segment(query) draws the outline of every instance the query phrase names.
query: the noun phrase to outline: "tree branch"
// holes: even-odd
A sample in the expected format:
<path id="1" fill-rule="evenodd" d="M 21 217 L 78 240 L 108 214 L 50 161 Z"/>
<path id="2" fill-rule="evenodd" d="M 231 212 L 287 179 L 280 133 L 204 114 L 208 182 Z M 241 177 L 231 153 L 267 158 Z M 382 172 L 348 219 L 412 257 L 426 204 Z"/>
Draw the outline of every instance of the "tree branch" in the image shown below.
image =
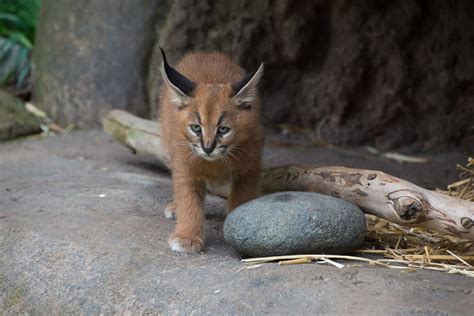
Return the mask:
<path id="1" fill-rule="evenodd" d="M 316 192 L 341 198 L 358 206 L 367 213 L 375 215 L 404 226 L 417 226 L 436 230 L 451 235 L 474 241 L 474 203 L 425 189 L 409 182 L 378 171 L 332 166 L 318 166 L 287 165 L 262 170 L 260 186 L 260 195 L 281 191 L 305 191 Z M 138 154 L 150 154 L 155 156 L 163 167 L 167 167 L 167 157 L 160 139 L 159 126 L 157 122 L 141 119 L 121 110 L 114 110 L 109 113 L 103 122 L 104 130 L 122 144 Z M 220 196 L 227 197 L 229 192 L 229 185 L 217 187 L 208 187 L 209 192 Z"/>

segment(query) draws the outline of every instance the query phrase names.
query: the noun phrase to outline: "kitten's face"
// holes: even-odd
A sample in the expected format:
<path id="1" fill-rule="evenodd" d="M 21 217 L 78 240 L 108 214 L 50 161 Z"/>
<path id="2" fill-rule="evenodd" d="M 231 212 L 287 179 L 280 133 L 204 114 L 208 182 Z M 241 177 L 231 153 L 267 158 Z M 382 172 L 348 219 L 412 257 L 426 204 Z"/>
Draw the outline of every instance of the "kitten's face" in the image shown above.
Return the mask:
<path id="1" fill-rule="evenodd" d="M 238 148 L 238 144 L 241 139 L 239 135 L 243 136 L 246 117 L 251 113 L 239 113 L 242 112 L 250 112 L 252 109 L 240 109 L 234 102 L 231 97 L 231 87 L 226 85 L 208 84 L 204 84 L 197 88 L 196 95 L 183 110 L 182 121 L 183 132 L 193 153 L 203 159 L 211 161 L 217 160 L 223 158 L 227 155 L 232 155 Z"/>
<path id="2" fill-rule="evenodd" d="M 255 70 L 243 76 L 241 80 L 224 84 L 194 82 L 168 64 L 163 50 L 161 50 L 163 59 L 162 72 L 167 88 L 167 98 L 170 105 L 174 107 L 178 114 L 180 128 L 185 138 L 185 146 L 191 148 L 193 154 L 210 161 L 221 159 L 227 156 L 237 156 L 245 150 L 239 147 L 247 142 L 252 129 L 259 127 L 260 121 L 258 94 L 257 86 L 263 72 L 263 63 Z"/>

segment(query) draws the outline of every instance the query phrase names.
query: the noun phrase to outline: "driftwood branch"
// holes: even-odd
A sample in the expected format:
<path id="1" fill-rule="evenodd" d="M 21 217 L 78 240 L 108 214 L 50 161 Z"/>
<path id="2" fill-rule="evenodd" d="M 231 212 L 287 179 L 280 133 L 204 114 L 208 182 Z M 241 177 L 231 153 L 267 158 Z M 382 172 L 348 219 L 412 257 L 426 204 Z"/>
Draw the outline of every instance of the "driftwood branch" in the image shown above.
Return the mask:
<path id="1" fill-rule="evenodd" d="M 311 166 L 289 165 L 263 169 L 261 177 L 260 194 L 266 194 L 279 191 L 311 191 L 342 198 L 358 206 L 366 212 L 381 217 L 398 224 L 406 226 L 417 226 L 436 230 L 444 233 L 474 241 L 474 203 L 428 190 L 422 188 L 409 182 L 378 171 L 329 166 Z M 157 122 L 141 119 L 121 110 L 114 110 L 109 113 L 103 122 L 104 130 L 124 145 L 139 154 L 150 154 L 156 156 L 163 167 L 167 167 L 167 158 L 160 140 L 159 126 Z M 228 196 L 229 190 L 228 186 L 208 188 L 210 192 L 224 197 Z"/>

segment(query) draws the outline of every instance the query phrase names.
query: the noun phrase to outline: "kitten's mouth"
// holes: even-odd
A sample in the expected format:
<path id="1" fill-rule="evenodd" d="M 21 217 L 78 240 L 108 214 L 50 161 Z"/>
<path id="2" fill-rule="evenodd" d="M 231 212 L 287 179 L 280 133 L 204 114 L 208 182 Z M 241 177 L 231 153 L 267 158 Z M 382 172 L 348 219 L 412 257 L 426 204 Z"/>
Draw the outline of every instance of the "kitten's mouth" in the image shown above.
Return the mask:
<path id="1" fill-rule="evenodd" d="M 226 151 L 227 147 L 221 147 L 218 149 L 209 154 L 205 153 L 201 148 L 195 145 L 194 144 L 192 150 L 194 154 L 203 159 L 209 161 L 215 161 L 220 159 L 224 157 L 227 150 Z"/>
<path id="2" fill-rule="evenodd" d="M 211 155 L 200 155 L 200 157 L 204 158 L 206 160 L 210 161 L 214 161 L 219 159 L 223 156 L 221 155 L 217 156 Z"/>

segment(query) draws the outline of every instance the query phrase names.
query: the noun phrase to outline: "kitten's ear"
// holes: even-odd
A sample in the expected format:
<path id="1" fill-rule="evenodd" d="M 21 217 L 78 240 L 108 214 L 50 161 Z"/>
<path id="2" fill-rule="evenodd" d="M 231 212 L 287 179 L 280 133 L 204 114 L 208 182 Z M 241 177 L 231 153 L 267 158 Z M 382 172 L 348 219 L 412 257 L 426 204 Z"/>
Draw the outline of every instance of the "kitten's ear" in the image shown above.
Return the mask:
<path id="1" fill-rule="evenodd" d="M 264 66 L 263 61 L 257 69 L 245 75 L 243 79 L 231 85 L 234 91 L 233 101 L 238 105 L 248 104 L 254 101 L 258 94 L 258 85 L 263 74 Z"/>
<path id="2" fill-rule="evenodd" d="M 188 102 L 191 97 L 196 85 L 193 81 L 190 80 L 173 68 L 168 64 L 164 50 L 160 47 L 163 62 L 162 63 L 161 71 L 163 78 L 170 88 L 172 93 L 171 100 L 174 103 L 179 107 L 185 106 Z"/>

